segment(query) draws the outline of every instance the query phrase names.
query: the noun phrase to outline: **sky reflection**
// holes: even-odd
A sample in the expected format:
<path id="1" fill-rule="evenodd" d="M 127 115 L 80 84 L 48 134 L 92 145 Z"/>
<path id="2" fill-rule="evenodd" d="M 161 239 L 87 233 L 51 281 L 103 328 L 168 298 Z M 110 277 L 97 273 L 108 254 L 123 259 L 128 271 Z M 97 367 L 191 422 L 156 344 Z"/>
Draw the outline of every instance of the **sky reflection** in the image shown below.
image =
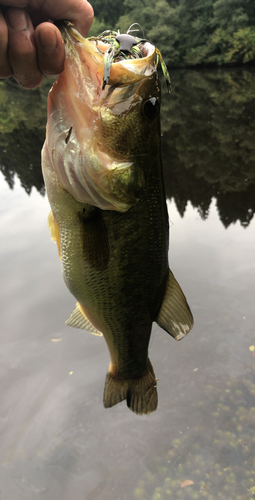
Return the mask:
<path id="1" fill-rule="evenodd" d="M 239 411 L 237 404 L 218 420 L 211 413 L 225 397 L 228 383 L 239 391 L 236 380 L 254 380 L 255 357 L 249 347 L 255 344 L 254 330 L 255 312 L 254 308 L 255 256 L 254 219 L 246 230 L 238 222 L 225 229 L 218 217 L 215 202 L 211 205 L 208 218 L 204 222 L 190 203 L 182 219 L 173 202 L 168 202 L 170 221 L 170 265 L 186 295 L 195 318 L 195 327 L 183 341 L 176 342 L 156 325 L 153 326 L 150 356 L 158 379 L 159 403 L 157 411 L 149 416 L 139 417 L 128 411 L 125 402 L 105 411 L 102 402 L 104 380 L 110 358 L 103 339 L 84 332 L 66 327 L 64 323 L 74 306 L 74 299 L 63 284 L 56 245 L 51 242 L 47 227 L 48 201 L 33 189 L 29 197 L 17 182 L 12 192 L 1 176 L 0 182 L 1 272 L 1 366 L 1 401 L 0 418 L 1 440 L 0 496 L 9 500 L 42 498 L 48 500 L 133 499 L 139 497 L 153 499 L 158 486 L 162 499 L 167 498 L 165 483 L 166 477 L 178 481 L 173 498 L 192 498 L 193 490 L 200 488 L 201 478 L 186 462 L 182 473 L 178 474 L 165 456 L 174 449 L 173 440 L 180 439 L 180 455 L 186 456 L 194 447 L 200 435 L 201 440 L 196 451 L 203 462 L 202 470 L 209 498 L 220 498 L 224 482 L 213 487 L 205 474 L 215 473 L 217 462 L 222 469 L 233 466 L 232 461 L 244 461 L 243 452 L 229 444 L 215 445 L 214 429 L 225 433 L 228 420 Z M 243 431 L 236 431 L 236 436 L 254 436 L 253 425 L 244 419 Z M 240 482 L 241 500 L 248 500 L 251 486 Z M 246 471 L 250 466 L 250 454 L 255 445 L 251 440 L 248 446 Z M 181 488 L 181 482 L 187 479 L 194 480 L 194 487 Z M 243 407 L 255 403 L 243 391 Z M 226 490 L 223 499 L 233 500 L 233 490 Z M 212 436 L 207 440 L 208 428 L 212 429 Z"/>

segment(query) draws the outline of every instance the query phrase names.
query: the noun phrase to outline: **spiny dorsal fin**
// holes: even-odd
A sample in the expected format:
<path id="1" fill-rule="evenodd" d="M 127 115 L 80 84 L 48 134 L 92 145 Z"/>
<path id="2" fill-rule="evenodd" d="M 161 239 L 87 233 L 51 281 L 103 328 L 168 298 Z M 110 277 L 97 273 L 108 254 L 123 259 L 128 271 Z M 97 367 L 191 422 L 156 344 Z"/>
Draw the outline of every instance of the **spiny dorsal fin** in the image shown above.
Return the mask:
<path id="1" fill-rule="evenodd" d="M 100 331 L 95 328 L 85 315 L 79 303 L 77 302 L 74 310 L 66 322 L 66 325 L 69 326 L 76 328 L 84 329 L 89 332 L 96 335 L 101 336 L 103 335 Z"/>
<path id="2" fill-rule="evenodd" d="M 163 299 L 160 310 L 156 319 L 157 324 L 177 340 L 180 340 L 189 333 L 193 325 L 193 317 L 185 297 L 171 270 L 169 270 L 169 274 Z"/>

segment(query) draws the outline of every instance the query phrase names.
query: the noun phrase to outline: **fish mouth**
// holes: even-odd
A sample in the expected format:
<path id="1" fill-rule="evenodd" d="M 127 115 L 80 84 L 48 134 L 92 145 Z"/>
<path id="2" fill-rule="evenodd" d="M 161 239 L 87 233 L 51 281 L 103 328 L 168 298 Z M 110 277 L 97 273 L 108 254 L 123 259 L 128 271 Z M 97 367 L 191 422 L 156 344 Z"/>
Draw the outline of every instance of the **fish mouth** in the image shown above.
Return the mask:
<path id="1" fill-rule="evenodd" d="M 85 77 L 94 83 L 97 95 L 100 96 L 106 85 L 114 86 L 122 86 L 130 85 L 152 75 L 156 71 L 158 62 L 156 50 L 156 47 L 147 40 L 143 40 L 136 45 L 137 52 L 118 51 L 114 54 L 112 38 L 108 36 L 90 37 L 85 40 L 70 22 L 63 22 L 60 28 L 66 48 L 66 53 L 67 57 L 75 58 L 80 67 L 80 72 L 83 72 Z M 109 76 L 106 81 L 104 78 L 107 67 L 106 55 L 109 55 L 108 63 Z M 85 62 L 86 70 L 84 67 Z"/>
<path id="2" fill-rule="evenodd" d="M 133 106 L 141 98 L 138 93 L 133 97 L 133 88 L 155 77 L 157 73 L 157 54 L 155 46 L 145 40 L 139 48 L 142 57 L 127 58 L 113 57 L 106 83 L 105 78 L 106 69 L 105 54 L 109 54 L 110 44 L 100 39 L 84 39 L 71 23 L 63 22 L 59 26 L 65 45 L 65 67 L 50 91 L 48 102 L 48 119 L 45 146 L 43 152 L 43 171 L 47 169 L 47 163 L 55 171 L 59 184 L 71 194 L 77 201 L 90 204 L 104 210 L 126 211 L 137 203 L 139 193 L 143 192 L 145 185 L 144 176 L 135 163 L 134 158 L 114 148 L 114 140 L 110 143 L 105 140 L 102 129 L 103 113 L 116 103 L 116 99 L 130 107 L 130 101 L 124 94 L 129 89 L 131 101 L 134 98 Z M 119 92 L 113 92 L 117 87 Z"/>

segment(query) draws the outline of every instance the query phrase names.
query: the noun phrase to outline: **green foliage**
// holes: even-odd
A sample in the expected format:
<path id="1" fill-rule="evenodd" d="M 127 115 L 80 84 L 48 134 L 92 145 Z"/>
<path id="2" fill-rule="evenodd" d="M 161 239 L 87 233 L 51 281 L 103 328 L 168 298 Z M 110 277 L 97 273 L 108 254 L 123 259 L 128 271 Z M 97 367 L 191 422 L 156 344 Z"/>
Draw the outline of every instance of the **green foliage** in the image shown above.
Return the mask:
<path id="1" fill-rule="evenodd" d="M 109 24 L 109 27 L 104 27 L 104 29 L 112 29 L 118 20 L 120 16 L 124 14 L 127 9 L 122 1 L 110 0 L 92 0 L 91 3 L 93 7 L 96 18 L 101 22 L 105 23 L 105 26 Z"/>
<path id="2" fill-rule="evenodd" d="M 243 28 L 247 25 L 253 24 L 255 20 L 254 4 L 253 0 L 215 0 L 213 7 L 214 10 L 213 23 L 216 27 L 226 28 L 230 33 L 239 30 L 237 29 Z"/>
<path id="3" fill-rule="evenodd" d="M 179 50 L 179 65 L 185 66 L 188 65 L 195 65 L 203 62 L 205 55 L 205 50 L 207 41 L 212 31 L 213 0 L 200 0 L 194 3 L 189 0 L 182 0 L 179 7 L 178 14 L 177 27 L 178 39 L 176 40 Z"/>
<path id="4" fill-rule="evenodd" d="M 255 62 L 255 0 L 143 0 L 139 3 L 135 0 L 115 1 L 107 1 L 96 0 L 93 4 L 96 15 L 96 21 L 92 28 L 91 34 L 97 34 L 105 29 L 119 29 L 125 33 L 130 25 L 136 22 L 142 26 L 146 38 L 152 41 L 161 51 L 166 63 L 172 67 L 179 67 L 201 65 L 243 64 Z"/>
<path id="5" fill-rule="evenodd" d="M 112 29 L 112 26 L 108 26 L 106 22 L 105 24 L 105 21 L 100 21 L 96 16 L 93 21 L 93 23 L 88 34 L 89 37 L 93 36 L 97 36 L 101 33 L 107 29 Z"/>
<path id="6" fill-rule="evenodd" d="M 246 27 L 243 29 L 239 29 L 237 32 L 233 33 L 233 37 L 232 48 L 227 52 L 225 61 L 228 62 L 246 63 L 255 60 L 255 27 Z"/>
<path id="7" fill-rule="evenodd" d="M 24 89 L 15 82 L 16 81 L 11 79 L 6 81 L 0 81 L 0 132 L 5 134 L 14 130 L 19 122 L 26 122 L 27 128 L 32 129 L 40 126 L 42 122 L 46 120 L 47 112 L 45 98 L 51 85 L 52 85 L 53 79 L 45 80 L 41 86 L 33 91 L 28 91 Z M 31 114 L 31 108 L 35 110 L 35 112 Z"/>
<path id="8" fill-rule="evenodd" d="M 119 27 L 122 32 L 126 32 L 130 25 L 134 23 L 139 23 L 142 27 L 144 31 L 145 37 L 148 38 L 148 31 L 154 26 L 155 22 L 155 16 L 157 15 L 155 11 L 155 4 L 158 3 L 154 0 L 144 0 L 138 3 L 134 0 L 125 0 L 124 5 L 129 6 L 129 12 L 119 18 Z"/>

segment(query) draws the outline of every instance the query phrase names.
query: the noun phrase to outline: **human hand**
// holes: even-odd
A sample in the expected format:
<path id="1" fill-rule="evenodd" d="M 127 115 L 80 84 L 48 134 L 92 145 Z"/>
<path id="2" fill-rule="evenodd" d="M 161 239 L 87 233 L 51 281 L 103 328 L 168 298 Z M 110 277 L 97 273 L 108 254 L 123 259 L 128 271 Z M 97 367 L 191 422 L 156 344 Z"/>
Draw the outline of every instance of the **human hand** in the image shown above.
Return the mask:
<path id="1" fill-rule="evenodd" d="M 64 19 L 70 21 L 81 34 L 86 37 L 94 17 L 92 6 L 85 0 L 0 0 L 0 78 L 7 78 L 13 75 L 22 86 L 29 89 L 39 86 L 42 82 L 44 74 L 51 75 L 60 73 L 63 69 L 65 53 L 63 41 L 59 30 L 51 21 Z"/>

